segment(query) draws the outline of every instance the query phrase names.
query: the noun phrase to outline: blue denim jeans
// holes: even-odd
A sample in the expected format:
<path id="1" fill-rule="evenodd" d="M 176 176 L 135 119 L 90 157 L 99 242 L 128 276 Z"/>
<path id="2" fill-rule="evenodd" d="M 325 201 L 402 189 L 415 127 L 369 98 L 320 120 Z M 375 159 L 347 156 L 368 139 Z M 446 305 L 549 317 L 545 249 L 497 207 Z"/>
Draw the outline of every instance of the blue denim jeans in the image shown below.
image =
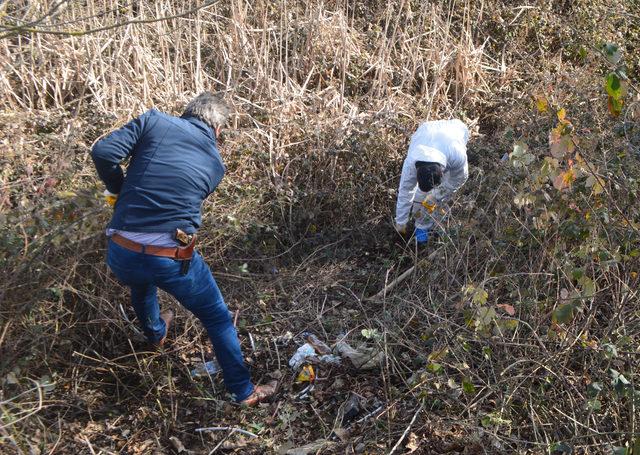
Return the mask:
<path id="1" fill-rule="evenodd" d="M 243 358 L 237 334 L 226 305 L 209 268 L 199 253 L 195 252 L 187 275 L 181 275 L 181 262 L 173 259 L 133 252 L 109 240 L 107 255 L 107 263 L 117 278 L 131 289 L 131 302 L 145 334 L 150 342 L 157 342 L 165 335 L 166 325 L 160 317 L 160 311 L 157 296 L 157 287 L 172 295 L 201 321 L 207 331 L 219 363 L 222 368 L 225 386 L 238 402 L 245 399 L 253 392 L 254 386 L 250 379 L 250 374 Z"/>

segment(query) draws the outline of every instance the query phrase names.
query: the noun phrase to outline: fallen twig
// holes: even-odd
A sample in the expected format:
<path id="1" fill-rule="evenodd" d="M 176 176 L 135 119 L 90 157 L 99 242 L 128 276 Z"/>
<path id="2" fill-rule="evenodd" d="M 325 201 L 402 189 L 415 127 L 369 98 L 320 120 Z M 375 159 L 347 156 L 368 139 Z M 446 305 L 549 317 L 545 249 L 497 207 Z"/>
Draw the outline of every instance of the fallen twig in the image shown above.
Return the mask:
<path id="1" fill-rule="evenodd" d="M 400 283 L 406 279 L 414 270 L 416 266 L 414 265 L 404 272 L 397 278 L 387 285 L 379 292 L 375 295 L 369 298 L 364 299 L 367 300 L 378 300 L 385 297 L 388 291 L 389 291 L 396 287 Z"/>
<path id="2" fill-rule="evenodd" d="M 414 415 L 411 421 L 399 439 L 389 453 L 389 455 L 392 455 L 397 449 L 409 432 L 412 426 L 417 418 L 418 415 L 422 410 L 424 406 L 425 405 L 421 405 Z"/>
<path id="3" fill-rule="evenodd" d="M 437 248 L 426 257 L 420 260 L 413 266 L 404 272 L 397 278 L 388 284 L 379 292 L 373 296 L 363 299 L 366 301 L 373 301 L 383 299 L 389 291 L 390 291 L 412 274 L 418 265 L 425 263 L 433 258 L 440 250 L 440 248 Z"/>
<path id="4" fill-rule="evenodd" d="M 242 434 L 256 438 L 259 436 L 255 434 L 246 430 L 241 429 L 236 427 L 205 427 L 203 428 L 199 428 L 195 430 L 196 432 L 217 431 L 228 431 L 233 430 L 231 431 L 242 433 Z"/>

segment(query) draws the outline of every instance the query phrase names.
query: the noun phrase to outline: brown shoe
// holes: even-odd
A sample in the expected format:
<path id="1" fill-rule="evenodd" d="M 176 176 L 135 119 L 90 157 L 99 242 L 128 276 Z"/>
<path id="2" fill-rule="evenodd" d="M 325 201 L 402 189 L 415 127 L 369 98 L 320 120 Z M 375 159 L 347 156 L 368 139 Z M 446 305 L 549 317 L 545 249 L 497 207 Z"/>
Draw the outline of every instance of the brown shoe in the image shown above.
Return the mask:
<path id="1" fill-rule="evenodd" d="M 277 389 L 278 383 L 277 381 L 272 381 L 264 385 L 256 386 L 252 394 L 244 400 L 239 403 L 243 406 L 250 407 L 256 406 L 259 403 L 275 395 Z"/>
<path id="2" fill-rule="evenodd" d="M 160 318 L 165 322 L 166 326 L 166 330 L 165 334 L 163 338 L 157 342 L 152 344 L 157 348 L 162 347 L 166 340 L 169 329 L 172 322 L 175 316 L 173 310 L 169 309 L 163 310 L 160 314 Z"/>

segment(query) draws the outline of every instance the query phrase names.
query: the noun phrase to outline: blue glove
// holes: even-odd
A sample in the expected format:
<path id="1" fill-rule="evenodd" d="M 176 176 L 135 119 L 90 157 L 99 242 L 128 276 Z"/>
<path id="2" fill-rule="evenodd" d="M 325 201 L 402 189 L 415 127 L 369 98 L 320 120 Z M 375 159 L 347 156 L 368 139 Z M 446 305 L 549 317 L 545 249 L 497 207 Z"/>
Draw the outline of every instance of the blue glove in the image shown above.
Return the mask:
<path id="1" fill-rule="evenodd" d="M 416 242 L 421 245 L 423 245 L 427 243 L 429 239 L 429 231 L 425 229 L 417 228 L 415 230 L 415 234 Z"/>

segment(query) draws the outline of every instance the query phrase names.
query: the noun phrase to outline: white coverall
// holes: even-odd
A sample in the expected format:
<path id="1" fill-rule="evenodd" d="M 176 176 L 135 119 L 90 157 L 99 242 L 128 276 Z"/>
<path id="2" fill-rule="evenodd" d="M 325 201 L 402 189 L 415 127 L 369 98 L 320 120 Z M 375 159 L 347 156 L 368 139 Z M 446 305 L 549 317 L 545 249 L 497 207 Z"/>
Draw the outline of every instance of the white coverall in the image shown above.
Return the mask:
<path id="1" fill-rule="evenodd" d="M 458 119 L 450 120 L 429 121 L 422 124 L 413 135 L 410 142 L 408 153 L 403 165 L 399 187 L 396 210 L 396 226 L 403 229 L 408 222 L 413 205 L 415 220 L 415 227 L 429 230 L 441 218 L 437 215 L 443 212 L 441 205 L 447 202 L 451 197 L 466 181 L 468 177 L 468 165 L 466 149 L 466 145 L 469 139 L 469 131 L 466 125 Z M 417 171 L 415 165 L 416 161 L 433 162 L 441 164 L 444 168 L 444 175 L 441 184 L 427 193 L 422 192 L 417 186 Z M 420 204 L 426 198 L 431 204 L 435 203 L 438 208 L 431 214 Z"/>

